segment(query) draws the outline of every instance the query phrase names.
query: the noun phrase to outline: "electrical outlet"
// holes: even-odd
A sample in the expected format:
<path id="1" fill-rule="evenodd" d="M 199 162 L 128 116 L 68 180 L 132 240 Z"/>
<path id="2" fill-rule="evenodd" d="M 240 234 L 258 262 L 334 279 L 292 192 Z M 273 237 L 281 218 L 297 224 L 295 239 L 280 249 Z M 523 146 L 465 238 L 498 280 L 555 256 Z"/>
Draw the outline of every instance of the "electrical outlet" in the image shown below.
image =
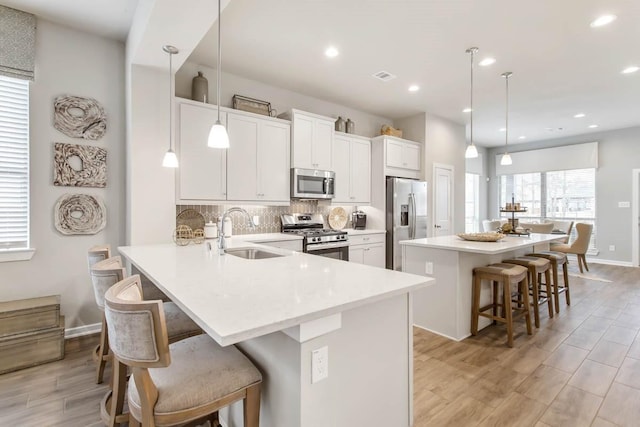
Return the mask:
<path id="1" fill-rule="evenodd" d="M 615 251 L 616 249 L 615 245 L 609 245 L 609 251 Z"/>
<path id="2" fill-rule="evenodd" d="M 425 274 L 433 275 L 433 262 L 428 262 L 428 260 L 425 264 Z"/>
<path id="3" fill-rule="evenodd" d="M 328 377 L 328 346 L 323 347 L 312 351 L 311 380 L 312 384 L 320 381 Z"/>
<path id="4" fill-rule="evenodd" d="M 621 208 L 630 208 L 631 206 L 630 202 L 628 201 L 622 201 L 618 202 L 618 207 Z"/>
<path id="5" fill-rule="evenodd" d="M 255 226 L 258 226 L 260 223 L 260 217 L 256 215 L 252 217 L 253 222 Z"/>

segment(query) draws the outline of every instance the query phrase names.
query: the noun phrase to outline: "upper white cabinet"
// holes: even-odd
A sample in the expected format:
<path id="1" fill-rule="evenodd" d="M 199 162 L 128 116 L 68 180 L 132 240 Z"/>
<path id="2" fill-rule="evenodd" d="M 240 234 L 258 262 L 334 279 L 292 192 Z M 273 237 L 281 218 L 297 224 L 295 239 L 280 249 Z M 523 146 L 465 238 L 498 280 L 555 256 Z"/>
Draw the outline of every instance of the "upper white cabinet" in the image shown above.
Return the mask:
<path id="1" fill-rule="evenodd" d="M 389 136 L 380 136 L 373 139 L 372 143 L 376 147 L 376 151 L 382 155 L 383 165 L 383 175 L 411 178 L 422 178 L 421 164 L 422 166 L 422 144 L 416 142 Z"/>
<path id="2" fill-rule="evenodd" d="M 207 146 L 208 135 L 211 127 L 217 120 L 217 108 L 213 105 L 177 102 L 177 140 L 176 149 L 180 165 L 177 171 L 176 179 L 178 202 L 187 202 L 198 203 L 202 202 L 226 200 L 226 159 L 227 155 L 226 150 L 218 149 L 213 149 Z M 226 113 L 221 113 L 221 122 L 226 123 Z"/>
<path id="3" fill-rule="evenodd" d="M 222 108 L 221 121 L 227 126 L 230 142 L 230 149 L 218 149 L 207 147 L 208 132 L 217 119 L 217 106 L 179 99 L 176 101 L 177 117 L 177 149 L 180 165 L 176 172 L 177 180 L 177 202 L 185 204 L 212 203 L 224 201 L 267 202 L 274 204 L 288 204 L 290 199 L 290 125 L 288 121 L 265 117 L 250 113 Z"/>
<path id="4" fill-rule="evenodd" d="M 227 161 L 228 171 L 227 176 L 228 200 L 239 201 L 255 201 L 288 202 L 290 193 L 289 179 L 290 162 L 289 158 L 290 144 L 290 128 L 289 124 L 278 121 L 229 112 L 227 118 L 227 124 L 230 142 L 230 147 L 227 154 Z"/>
<path id="5" fill-rule="evenodd" d="M 290 114 L 292 125 L 292 167 L 298 168 L 328 170 L 332 170 L 332 157 L 331 153 L 334 130 L 334 119 L 298 110 L 292 110 Z"/>
<path id="6" fill-rule="evenodd" d="M 334 136 L 332 155 L 332 163 L 333 169 L 336 175 L 335 182 L 335 196 L 331 203 L 347 204 L 349 203 L 358 204 L 369 204 L 371 200 L 371 141 L 367 138 L 336 132 Z"/>

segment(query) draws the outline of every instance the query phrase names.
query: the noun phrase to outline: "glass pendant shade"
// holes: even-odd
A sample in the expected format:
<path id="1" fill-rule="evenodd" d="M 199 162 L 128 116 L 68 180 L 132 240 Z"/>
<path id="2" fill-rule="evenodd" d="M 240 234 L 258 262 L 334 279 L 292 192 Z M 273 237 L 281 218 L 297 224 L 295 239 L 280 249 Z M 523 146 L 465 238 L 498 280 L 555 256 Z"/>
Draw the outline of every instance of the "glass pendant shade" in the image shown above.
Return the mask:
<path id="1" fill-rule="evenodd" d="M 177 168 L 179 166 L 177 157 L 175 153 L 172 149 L 169 149 L 165 154 L 162 164 L 163 167 L 173 168 Z"/>
<path id="2" fill-rule="evenodd" d="M 509 153 L 506 153 L 502 156 L 500 164 L 503 166 L 513 165 L 512 164 L 512 159 Z"/>
<path id="3" fill-rule="evenodd" d="M 472 145 L 467 146 L 465 154 L 465 158 L 477 158 L 478 156 L 478 152 L 476 147 L 474 144 L 470 144 Z"/>
<path id="4" fill-rule="evenodd" d="M 209 133 L 208 140 L 208 146 L 212 148 L 229 148 L 229 138 L 225 127 L 221 123 L 220 121 L 217 121 L 212 127 Z"/>

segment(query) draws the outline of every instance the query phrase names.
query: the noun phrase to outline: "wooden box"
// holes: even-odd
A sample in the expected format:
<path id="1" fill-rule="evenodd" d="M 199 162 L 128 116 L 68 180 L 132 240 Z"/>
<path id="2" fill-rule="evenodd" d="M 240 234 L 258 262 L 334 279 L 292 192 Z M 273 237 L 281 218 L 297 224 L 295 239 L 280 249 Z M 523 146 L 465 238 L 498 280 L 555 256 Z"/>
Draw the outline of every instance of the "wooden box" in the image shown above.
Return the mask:
<path id="1" fill-rule="evenodd" d="M 45 296 L 47 297 L 34 298 L 14 301 L 0 302 L 0 338 L 17 334 L 60 327 L 60 296 Z"/>
<path id="2" fill-rule="evenodd" d="M 64 326 L 18 334 L 11 335 L 0 338 L 0 374 L 34 366 L 53 361 L 62 359 L 64 356 Z M 64 317 L 60 317 L 60 323 L 64 325 Z"/>

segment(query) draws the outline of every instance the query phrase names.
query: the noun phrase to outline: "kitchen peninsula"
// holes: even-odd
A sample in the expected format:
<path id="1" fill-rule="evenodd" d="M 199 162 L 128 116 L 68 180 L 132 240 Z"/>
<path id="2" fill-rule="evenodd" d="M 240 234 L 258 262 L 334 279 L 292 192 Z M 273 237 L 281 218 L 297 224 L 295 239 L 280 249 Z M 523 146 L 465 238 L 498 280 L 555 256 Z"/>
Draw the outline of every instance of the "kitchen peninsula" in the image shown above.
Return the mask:
<path id="1" fill-rule="evenodd" d="M 261 427 L 295 427 L 375 425 L 408 426 L 412 424 L 412 341 L 411 292 L 433 283 L 435 279 L 361 265 L 248 242 L 240 237 L 229 238 L 228 251 L 233 252 L 234 248 L 255 248 L 280 256 L 264 259 L 245 259 L 231 254 L 219 255 L 215 247 L 210 251 L 203 245 L 177 246 L 173 244 L 121 247 L 120 252 L 135 269 L 148 277 L 222 346 L 235 344 L 250 357 L 263 374 Z M 311 352 L 328 347 L 328 377 L 312 383 Z M 221 411 L 221 416 L 229 427 L 242 425 L 241 406 L 235 406 L 229 411 Z"/>
<path id="2" fill-rule="evenodd" d="M 527 236 L 508 236 L 497 242 L 488 242 L 466 241 L 454 235 L 402 241 L 403 271 L 435 278 L 435 285 L 415 292 L 413 296 L 413 307 L 414 325 L 458 341 L 470 336 L 472 289 L 472 276 L 474 268 L 500 262 L 505 259 L 521 256 L 534 250 L 547 250 L 551 241 L 561 239 L 567 236 L 554 234 L 531 234 Z M 482 304 L 489 303 L 491 296 L 489 283 L 483 283 Z M 480 317 L 479 328 L 486 327 L 492 321 Z"/>

